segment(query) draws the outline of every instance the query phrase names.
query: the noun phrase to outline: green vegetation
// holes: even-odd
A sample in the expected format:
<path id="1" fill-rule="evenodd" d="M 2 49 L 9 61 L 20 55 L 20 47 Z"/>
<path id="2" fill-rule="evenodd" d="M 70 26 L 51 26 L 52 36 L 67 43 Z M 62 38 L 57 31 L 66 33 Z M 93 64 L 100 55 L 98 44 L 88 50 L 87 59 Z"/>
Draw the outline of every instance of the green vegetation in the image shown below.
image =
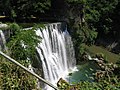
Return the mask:
<path id="1" fill-rule="evenodd" d="M 29 90 L 27 89 L 31 90 L 33 89 L 37 90 L 36 86 L 37 88 L 36 78 L 33 76 L 32 76 L 28 73 L 24 71 L 24 70 L 17 66 L 5 60 L 4 58 L 0 57 L 0 89 L 3 90 L 19 90 L 23 89 L 24 90 Z M 24 65 L 26 62 L 24 61 L 19 61 Z"/>
<path id="2" fill-rule="evenodd" d="M 98 1 L 86 0 L 67 0 L 67 1 L 71 8 L 73 13 L 70 15 L 69 22 L 69 26 L 72 30 L 70 32 L 72 36 L 75 48 L 76 57 L 77 61 L 80 61 L 81 59 L 82 54 L 85 52 L 85 48 L 82 45 L 82 43 L 84 43 L 89 46 L 95 44 L 98 38 L 104 40 L 104 38 L 108 38 L 108 41 L 112 39 L 113 40 L 119 43 L 120 45 L 119 40 L 120 39 L 118 34 L 120 33 L 118 27 L 120 27 L 114 24 L 115 20 L 115 18 L 113 17 L 117 16 L 113 13 L 116 13 L 118 15 L 117 13 L 120 12 L 120 10 L 118 9 L 120 6 L 120 1 L 118 0 L 112 0 L 110 1 L 106 0 L 102 1 L 96 0 Z M 111 61 L 116 62 L 119 58 L 119 56 L 115 54 L 112 55 L 116 55 L 113 57 L 109 51 L 109 53 L 105 52 L 106 56 L 108 56 L 109 61 Z M 92 49 L 88 51 L 91 51 L 92 53 L 96 53 L 95 50 L 95 48 L 90 48 Z M 100 50 L 102 51 L 98 50 L 101 52 L 96 52 L 98 53 L 106 51 L 103 49 Z M 118 23 L 119 23 L 120 19 L 117 19 Z M 118 12 L 115 11 L 119 10 L 118 11 Z"/>
<path id="3" fill-rule="evenodd" d="M 8 51 L 9 56 L 10 56 L 19 62 L 23 65 L 27 67 L 37 58 L 35 58 L 36 54 L 36 47 L 37 45 L 40 41 L 41 40 L 40 37 L 37 36 L 35 32 L 36 28 L 41 27 L 39 26 L 44 26 L 42 25 L 38 25 L 30 29 L 26 30 L 21 28 L 18 24 L 15 23 L 9 24 L 10 34 L 10 38 L 8 42 L 7 41 Z M 5 60 L 4 58 L 0 57 L 0 82 L 1 80 L 0 85 L 0 89 L 5 90 L 19 90 L 23 89 L 24 90 L 28 90 L 37 89 L 37 85 L 36 81 L 37 79 L 27 73 L 19 67 Z"/>
<path id="4" fill-rule="evenodd" d="M 33 28 L 26 30 L 25 30 L 21 28 L 20 27 L 18 24 L 14 23 L 12 24 L 10 24 L 10 28 L 11 32 L 10 39 L 8 43 L 9 53 L 10 51 L 10 56 L 17 60 L 27 60 L 28 58 L 31 59 L 31 57 L 34 61 L 33 57 L 34 59 L 37 44 L 38 44 L 39 41 L 40 43 L 40 37 L 36 36 L 35 31 L 35 29 Z"/>
<path id="5" fill-rule="evenodd" d="M 36 17 L 40 14 L 37 13 L 44 13 L 45 10 L 48 10 L 51 5 L 51 0 L 33 0 L 35 1 L 31 0 L 20 0 L 14 1 L 16 0 L 12 1 L 14 0 L 1 0 L 0 3 L 0 14 L 2 14 L 9 17 L 15 21 L 16 16 L 18 18 L 26 18 L 28 19 L 32 17 L 34 18 L 35 15 Z"/>

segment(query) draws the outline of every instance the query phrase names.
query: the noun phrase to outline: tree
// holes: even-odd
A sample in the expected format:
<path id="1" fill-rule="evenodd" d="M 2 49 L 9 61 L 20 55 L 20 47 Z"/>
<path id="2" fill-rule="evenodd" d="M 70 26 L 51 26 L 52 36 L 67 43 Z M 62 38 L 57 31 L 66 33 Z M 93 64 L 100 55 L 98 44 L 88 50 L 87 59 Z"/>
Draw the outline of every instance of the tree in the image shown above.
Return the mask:
<path id="1" fill-rule="evenodd" d="M 44 13 L 46 9 L 47 11 L 51 5 L 51 0 L 1 0 L 0 3 L 0 7 L 1 15 L 4 11 L 4 15 L 9 16 L 9 17 L 14 19 L 16 17 L 22 17 L 20 18 L 25 17 L 30 17 L 31 15 L 36 16 L 37 16 L 41 13 Z"/>

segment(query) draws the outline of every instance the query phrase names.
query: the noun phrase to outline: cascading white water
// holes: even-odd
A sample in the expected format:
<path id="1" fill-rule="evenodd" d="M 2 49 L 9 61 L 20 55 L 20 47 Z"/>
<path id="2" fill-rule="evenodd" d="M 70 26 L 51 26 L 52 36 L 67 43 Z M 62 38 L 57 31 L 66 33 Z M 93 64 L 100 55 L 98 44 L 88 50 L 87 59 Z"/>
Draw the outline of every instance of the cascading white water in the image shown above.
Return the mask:
<path id="1" fill-rule="evenodd" d="M 7 52 L 6 41 L 4 34 L 2 30 L 0 30 L 0 50 L 3 50 Z"/>
<path id="2" fill-rule="evenodd" d="M 76 61 L 74 55 L 74 51 L 73 46 L 70 35 L 69 34 L 67 31 L 67 29 L 63 30 L 62 29 L 62 24 L 60 23 L 54 23 L 52 24 L 48 24 L 43 28 L 37 30 L 36 33 L 38 36 L 42 37 L 42 41 L 38 44 L 37 50 L 40 56 L 42 63 L 43 70 L 44 74 L 44 78 L 49 81 L 53 84 L 55 85 L 59 79 L 59 78 L 63 77 L 69 73 L 69 70 L 71 70 L 75 67 L 76 63 Z M 52 88 L 50 88 L 50 87 L 46 85 L 44 89 L 45 90 L 52 90 Z"/>

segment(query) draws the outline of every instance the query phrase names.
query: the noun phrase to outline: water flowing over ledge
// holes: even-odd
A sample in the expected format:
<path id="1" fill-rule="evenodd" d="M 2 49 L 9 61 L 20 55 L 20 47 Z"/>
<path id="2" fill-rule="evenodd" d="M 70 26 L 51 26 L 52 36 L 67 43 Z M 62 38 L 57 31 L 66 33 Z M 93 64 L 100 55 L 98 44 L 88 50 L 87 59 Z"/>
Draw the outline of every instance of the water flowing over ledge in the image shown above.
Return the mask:
<path id="1" fill-rule="evenodd" d="M 0 30 L 0 50 L 7 52 L 6 41 L 5 36 L 2 30 Z"/>
<path id="2" fill-rule="evenodd" d="M 49 81 L 53 84 L 55 85 L 59 79 L 60 78 L 66 76 L 69 72 L 70 70 L 71 72 L 76 65 L 76 61 L 74 53 L 73 43 L 72 42 L 71 37 L 68 32 L 67 29 L 66 25 L 65 24 L 63 28 L 63 25 L 60 23 L 51 23 L 53 24 L 49 24 L 45 25 L 45 28 L 39 28 L 36 32 L 37 35 L 41 37 L 42 37 L 42 42 L 38 44 L 37 50 L 39 54 L 39 56 L 42 62 L 43 71 L 44 75 L 44 78 Z M 48 86 L 45 86 L 44 90 L 51 90 L 53 89 Z"/>
<path id="3" fill-rule="evenodd" d="M 40 66 L 43 70 L 43 77 L 48 81 L 55 85 L 56 85 L 57 81 L 62 77 L 64 80 L 66 76 L 73 71 L 76 70 L 76 61 L 74 53 L 73 43 L 72 42 L 71 37 L 68 32 L 66 24 L 60 23 L 53 23 L 51 24 L 45 24 L 45 27 L 41 28 L 39 28 L 36 30 L 36 34 L 42 38 L 42 40 L 38 45 L 36 48 L 38 53 L 39 61 L 42 62 L 42 68 L 40 64 Z M 6 42 L 5 36 L 2 30 L 0 30 L 0 47 L 5 51 L 7 51 Z M 54 89 L 46 85 L 45 86 L 43 89 L 44 90 L 52 90 Z M 25 30 L 29 30 L 33 28 L 32 27 L 30 28 L 25 28 Z M 32 68 L 31 64 L 29 68 L 32 69 Z"/>

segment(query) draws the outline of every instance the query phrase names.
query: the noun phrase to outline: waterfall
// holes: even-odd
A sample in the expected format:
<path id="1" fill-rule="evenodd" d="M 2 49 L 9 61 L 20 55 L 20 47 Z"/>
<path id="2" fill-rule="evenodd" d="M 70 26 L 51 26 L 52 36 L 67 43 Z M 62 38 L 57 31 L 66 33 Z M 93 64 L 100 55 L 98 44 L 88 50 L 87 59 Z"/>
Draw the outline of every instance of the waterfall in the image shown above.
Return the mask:
<path id="1" fill-rule="evenodd" d="M 5 36 L 2 30 L 0 30 L 0 50 L 6 51 L 7 53 L 6 41 Z"/>
<path id="2" fill-rule="evenodd" d="M 39 28 L 36 32 L 36 34 L 42 38 L 41 42 L 38 45 L 38 47 L 36 47 L 37 51 L 42 62 L 43 71 L 44 75 L 44 78 L 49 81 L 53 84 L 56 85 L 56 84 L 59 79 L 60 78 L 66 76 L 69 72 L 71 70 L 75 67 L 76 63 L 74 52 L 73 45 L 71 40 L 71 36 L 69 34 L 67 30 L 67 27 L 65 27 L 63 28 L 61 23 L 51 23 L 53 24 L 49 24 L 45 25 L 45 28 Z M 53 90 L 53 89 L 46 85 L 44 89 L 45 90 Z"/>

